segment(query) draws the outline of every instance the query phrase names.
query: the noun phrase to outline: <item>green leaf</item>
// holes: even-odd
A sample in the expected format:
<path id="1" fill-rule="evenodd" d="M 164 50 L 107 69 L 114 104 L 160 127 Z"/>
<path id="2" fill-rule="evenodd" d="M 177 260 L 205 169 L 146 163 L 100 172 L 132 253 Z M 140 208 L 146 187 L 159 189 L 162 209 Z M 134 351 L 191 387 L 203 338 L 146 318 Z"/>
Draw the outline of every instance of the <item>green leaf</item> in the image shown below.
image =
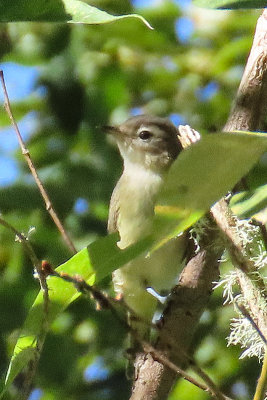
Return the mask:
<path id="1" fill-rule="evenodd" d="M 10 385 L 14 379 L 21 370 L 29 361 L 35 357 L 37 341 L 36 339 L 40 333 L 43 319 L 43 296 L 41 291 L 37 297 L 27 317 L 19 338 L 16 344 L 6 377 L 6 388 Z M 51 277 L 47 279 L 49 290 L 49 296 L 50 300 L 48 318 L 49 323 L 53 321 L 56 316 L 71 302 L 79 296 L 73 285 L 69 285 L 62 280 Z M 82 275 L 84 279 L 88 279 L 92 276 L 93 272 L 89 261 L 87 249 L 83 249 L 69 260 L 58 268 L 57 271 L 64 271 L 70 274 L 78 273 Z"/>
<path id="2" fill-rule="evenodd" d="M 28 113 L 32 111 L 39 111 L 43 109 L 44 107 L 44 102 L 42 98 L 33 94 L 33 95 L 29 96 L 25 99 L 16 102 L 12 102 L 12 109 L 13 113 L 18 121 L 22 119 Z M 10 120 L 6 112 L 2 112 L 1 114 L 0 112 L 0 124 L 1 128 L 3 128 L 7 126 L 10 126 Z"/>
<path id="3" fill-rule="evenodd" d="M 82 1 L 76 0 L 11 0 L 0 0 L 0 22 L 36 21 L 41 22 L 67 22 L 74 23 L 97 24 L 103 24 L 112 22 L 126 18 L 135 18 L 139 19 L 147 26 L 152 29 L 150 25 L 142 16 L 135 14 L 116 16 L 111 15 L 95 7 L 89 5 Z"/>
<path id="4" fill-rule="evenodd" d="M 117 245 L 119 238 L 118 234 L 113 234 L 98 240 L 82 250 L 65 263 L 57 268 L 57 272 L 64 272 L 71 276 L 78 275 L 85 279 L 90 285 L 98 282 L 114 270 L 120 267 L 144 251 L 151 246 L 152 240 L 148 238 L 124 250 L 120 250 Z M 43 319 L 43 296 L 41 291 L 37 297 L 28 315 L 19 338 L 15 347 L 6 378 L 6 388 L 10 385 L 14 379 L 21 370 L 29 361 L 35 357 L 37 341 L 36 339 L 40 333 Z M 59 314 L 72 302 L 80 295 L 72 284 L 55 277 L 50 277 L 47 279 L 49 290 L 49 301 L 48 324 L 49 326 Z"/>
<path id="5" fill-rule="evenodd" d="M 140 254 L 147 250 L 151 245 L 153 241 L 150 237 L 144 239 L 121 251 L 117 245 L 119 238 L 118 234 L 113 234 L 94 242 L 88 246 L 88 250 L 90 254 L 90 261 L 93 269 L 95 273 L 94 278 L 94 283 L 98 283 L 100 281 L 116 269 L 124 265 L 128 262 L 136 257 Z"/>
<path id="6" fill-rule="evenodd" d="M 234 213 L 238 216 L 242 218 L 252 218 L 255 214 L 260 212 L 263 208 L 267 207 L 267 185 L 264 185 L 256 189 L 253 193 L 247 192 L 239 193 L 232 198 L 231 203 L 231 207 Z"/>
<path id="7" fill-rule="evenodd" d="M 230 133 L 205 135 L 200 141 L 182 152 L 171 169 L 160 198 L 157 216 L 155 220 L 154 237 L 145 239 L 124 250 L 120 250 L 117 245 L 119 234 L 114 234 L 98 240 L 82 250 L 65 263 L 57 268 L 57 272 L 64 272 L 70 275 L 79 275 L 90 284 L 97 283 L 114 270 L 125 264 L 145 251 L 153 250 L 197 221 L 210 207 L 217 200 L 230 190 L 241 177 L 246 174 L 259 157 L 267 148 L 267 134 L 239 133 Z M 39 293 L 29 313 L 15 348 L 6 379 L 6 385 L 10 384 L 22 368 L 35 353 L 30 350 L 36 348 L 36 339 L 39 335 L 43 316 L 43 295 Z M 51 276 L 48 280 L 50 301 L 48 320 L 49 324 L 73 301 L 79 296 L 73 285 L 57 278 Z"/>
<path id="8" fill-rule="evenodd" d="M 168 175 L 166 184 L 161 194 L 159 204 L 177 207 L 181 209 L 198 210 L 205 211 L 237 183 L 240 178 L 245 175 L 267 149 L 267 134 L 239 132 L 234 133 L 210 134 L 203 136 L 201 140 L 183 151 L 173 165 Z"/>
<path id="9" fill-rule="evenodd" d="M 237 9 L 256 8 L 262 8 L 266 7 L 266 1 L 264 0 L 193 0 L 193 4 L 200 7 L 218 9 Z"/>
<path id="10" fill-rule="evenodd" d="M 203 136 L 201 140 L 183 151 L 173 165 L 170 170 L 165 184 L 158 202 L 163 210 L 167 205 L 167 211 L 161 221 L 156 220 L 154 231 L 159 232 L 164 232 L 164 236 L 160 240 L 156 247 L 165 243 L 166 240 L 176 236 L 184 229 L 196 222 L 215 202 L 227 193 L 250 169 L 267 149 L 267 134 L 246 132 L 234 132 L 236 133 L 208 134 Z M 168 221 L 168 210 L 169 208 L 172 221 Z"/>

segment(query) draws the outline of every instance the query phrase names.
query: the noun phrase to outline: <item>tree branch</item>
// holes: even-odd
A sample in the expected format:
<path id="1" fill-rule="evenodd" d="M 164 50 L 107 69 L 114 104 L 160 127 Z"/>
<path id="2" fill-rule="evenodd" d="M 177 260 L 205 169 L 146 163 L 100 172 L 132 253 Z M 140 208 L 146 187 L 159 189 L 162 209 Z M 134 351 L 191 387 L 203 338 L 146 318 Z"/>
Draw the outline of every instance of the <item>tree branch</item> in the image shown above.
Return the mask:
<path id="1" fill-rule="evenodd" d="M 149 352 L 154 358 L 162 363 L 167 367 L 186 380 L 190 382 L 199 388 L 211 394 L 215 398 L 219 400 L 230 400 L 230 399 L 221 394 L 219 390 L 214 383 L 196 364 L 192 359 L 189 360 L 191 367 L 208 385 L 202 384 L 183 370 L 173 363 L 162 353 L 161 353 L 150 344 L 138 336 L 137 332 L 132 329 L 127 320 L 127 318 L 121 318 L 120 314 L 118 311 L 118 306 L 121 302 L 109 297 L 94 286 L 89 285 L 84 279 L 77 275 L 73 276 L 63 272 L 57 273 L 47 261 L 42 261 L 42 270 L 45 276 L 54 276 L 68 282 L 72 283 L 79 292 L 83 294 L 89 294 L 94 298 L 99 306 L 96 308 L 105 308 L 110 310 L 123 326 L 125 328 L 130 331 L 146 352 Z M 128 311 L 134 312 L 128 308 L 126 304 L 122 302 L 123 307 Z M 158 328 L 152 324 L 150 327 Z"/>
<path id="2" fill-rule="evenodd" d="M 184 368 L 188 365 L 188 358 L 184 356 L 184 352 L 189 352 L 194 331 L 201 315 L 208 301 L 212 288 L 212 284 L 218 276 L 218 262 L 223 250 L 223 246 L 220 241 L 220 235 L 214 228 L 214 222 L 210 221 L 206 229 L 206 237 L 202 235 L 199 254 L 192 252 L 188 262 L 181 275 L 179 283 L 173 292 L 170 300 L 163 314 L 162 327 L 155 348 L 162 351 L 169 360 Z M 224 129 L 226 131 L 243 130 L 252 131 L 260 128 L 264 119 L 267 105 L 267 42 L 267 10 L 265 10 L 258 21 L 251 51 L 241 82 L 232 111 Z M 153 358 L 151 354 L 143 353 L 137 355 L 135 363 L 136 375 L 132 393 L 131 400 L 166 400 L 176 378 L 174 372 L 160 361 Z M 238 271 L 246 276 L 243 272 L 251 266 L 244 262 L 242 250 L 234 241 L 235 256 L 239 260 L 238 265 L 243 267 Z M 172 346 L 169 345 L 169 337 L 173 339 L 182 352 L 174 352 Z M 217 203 L 216 208 L 227 209 L 227 205 L 224 198 Z M 226 218 L 225 211 L 221 210 L 222 218 Z M 243 284 L 242 290 L 246 289 Z M 216 239 L 216 245 L 213 244 Z"/>
<path id="3" fill-rule="evenodd" d="M 217 236 L 217 230 L 215 225 L 210 219 L 210 226 L 206 229 L 199 243 L 200 250 L 196 255 L 194 247 L 191 249 L 188 262 L 181 275 L 177 287 L 174 289 L 160 322 L 161 327 L 155 348 L 174 364 L 184 369 L 190 364 L 190 359 L 188 355 L 192 341 L 194 332 L 200 317 L 209 299 L 212 289 L 214 281 L 218 280 L 219 274 L 218 265 L 223 249 L 220 244 L 220 239 L 216 246 L 210 246 L 210 243 L 214 244 Z M 163 400 L 167 398 L 168 394 L 177 378 L 176 373 L 163 363 L 158 360 L 153 358 L 151 354 L 142 354 L 138 354 L 135 364 L 137 378 L 134 384 L 131 400 Z M 217 399 L 226 398 L 223 394 L 217 393 Z"/>
<path id="4" fill-rule="evenodd" d="M 265 9 L 258 20 L 250 53 L 234 103 L 233 107 L 223 131 L 229 132 L 239 130 L 252 131 L 261 129 L 263 121 L 266 116 L 267 106 L 266 98 L 267 86 L 267 31 L 266 27 L 267 21 L 267 10 Z"/>
<path id="5" fill-rule="evenodd" d="M 256 324 L 260 332 L 262 332 L 263 336 L 267 338 L 267 291 L 263 280 L 258 274 L 255 276 L 257 269 L 252 260 L 245 256 L 245 248 L 238 235 L 239 230 L 245 228 L 242 228 L 236 217 L 235 218 L 223 199 L 212 207 L 211 211 L 216 222 L 220 228 L 226 240 L 226 245 L 233 263 L 237 269 L 237 276 L 239 285 L 252 315 L 252 319 Z"/>
<path id="6" fill-rule="evenodd" d="M 8 94 L 5 83 L 3 71 L 0 69 L 0 77 L 3 90 L 4 94 L 4 104 L 5 108 L 13 126 L 21 149 L 22 153 L 26 160 L 29 168 L 34 179 L 37 185 L 43 199 L 45 203 L 46 208 L 55 224 L 60 232 L 66 244 L 74 255 L 77 251 L 69 236 L 59 218 L 53 206 L 52 202 L 47 193 L 40 179 L 31 157 L 30 153 L 25 144 L 22 137 L 17 124 L 14 118 L 11 107 Z"/>

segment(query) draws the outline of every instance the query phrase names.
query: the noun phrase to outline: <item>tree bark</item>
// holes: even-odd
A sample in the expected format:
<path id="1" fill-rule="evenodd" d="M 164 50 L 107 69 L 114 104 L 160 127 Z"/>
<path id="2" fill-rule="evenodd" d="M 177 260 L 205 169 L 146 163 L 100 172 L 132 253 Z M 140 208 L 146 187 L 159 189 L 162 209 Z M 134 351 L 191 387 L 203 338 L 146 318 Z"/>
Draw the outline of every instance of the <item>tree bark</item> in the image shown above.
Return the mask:
<path id="1" fill-rule="evenodd" d="M 213 282 L 217 279 L 219 274 L 218 265 L 223 249 L 218 231 L 214 227 L 214 223 L 210 218 L 210 223 L 200 241 L 200 251 L 196 254 L 191 250 L 191 256 L 181 275 L 178 285 L 174 290 L 163 314 L 158 341 L 155 346 L 157 350 L 162 353 L 178 366 L 184 369 L 188 366 L 189 360 L 188 356 L 194 333 L 200 317 L 206 306 L 212 291 Z M 244 130 L 249 131 L 260 129 L 266 116 L 267 104 L 267 8 L 258 20 L 253 43 L 250 54 L 231 113 L 224 129 L 226 131 Z M 130 400 L 165 400 L 177 378 L 175 373 L 149 353 L 144 352 L 137 355 L 135 363 L 136 375 Z M 224 209 L 226 200 L 222 199 L 218 202 Z"/>

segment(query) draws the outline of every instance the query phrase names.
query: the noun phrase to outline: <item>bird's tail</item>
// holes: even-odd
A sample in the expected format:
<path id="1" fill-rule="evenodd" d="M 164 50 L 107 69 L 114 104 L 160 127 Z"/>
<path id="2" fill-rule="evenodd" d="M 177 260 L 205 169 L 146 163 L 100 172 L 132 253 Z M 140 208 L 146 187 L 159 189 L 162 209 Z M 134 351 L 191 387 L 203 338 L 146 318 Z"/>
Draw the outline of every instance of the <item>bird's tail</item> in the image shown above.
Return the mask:
<path id="1" fill-rule="evenodd" d="M 128 309 L 128 323 L 130 331 L 128 335 L 126 355 L 127 361 L 126 374 L 129 379 L 132 379 L 133 375 L 133 363 L 137 353 L 141 352 L 143 348 L 142 343 L 143 340 L 148 341 L 150 340 L 150 336 L 153 316 L 155 312 L 157 305 L 157 299 L 145 290 L 143 289 L 139 291 L 138 296 L 125 297 L 124 295 L 124 300 Z"/>

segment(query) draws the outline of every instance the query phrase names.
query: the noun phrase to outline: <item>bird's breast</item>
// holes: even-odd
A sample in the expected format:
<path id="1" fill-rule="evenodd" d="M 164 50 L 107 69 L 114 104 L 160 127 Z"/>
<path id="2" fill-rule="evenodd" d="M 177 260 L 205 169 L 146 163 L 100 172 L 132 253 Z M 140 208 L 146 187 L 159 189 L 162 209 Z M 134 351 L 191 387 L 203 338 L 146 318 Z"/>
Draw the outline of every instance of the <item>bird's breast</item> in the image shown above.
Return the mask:
<path id="1" fill-rule="evenodd" d="M 131 168 L 125 169 L 120 181 L 119 207 L 118 222 L 118 229 L 121 239 L 119 243 L 120 248 L 124 248 L 140 240 L 151 233 L 153 216 L 156 197 L 159 191 L 163 181 L 161 176 L 149 170 L 136 166 Z"/>

